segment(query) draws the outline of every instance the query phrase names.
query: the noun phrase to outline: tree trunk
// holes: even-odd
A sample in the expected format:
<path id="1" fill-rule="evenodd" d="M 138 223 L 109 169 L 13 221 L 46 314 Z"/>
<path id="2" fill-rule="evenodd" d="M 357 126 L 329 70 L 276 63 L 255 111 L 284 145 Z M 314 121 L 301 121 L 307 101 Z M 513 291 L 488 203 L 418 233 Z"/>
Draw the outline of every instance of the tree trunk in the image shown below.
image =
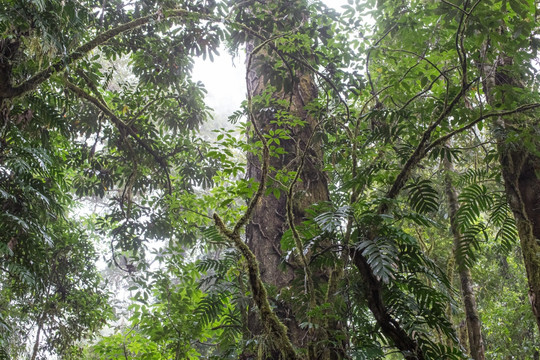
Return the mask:
<path id="1" fill-rule="evenodd" d="M 294 214 L 297 222 L 305 221 L 305 209 L 315 203 L 329 200 L 326 177 L 320 169 L 322 155 L 319 142 L 307 145 L 315 129 L 314 121 L 307 113 L 303 107 L 316 97 L 316 89 L 311 75 L 297 73 L 297 83 L 293 84 L 291 114 L 307 122 L 304 127 L 292 129 L 291 140 L 280 140 L 280 146 L 287 152 L 279 157 L 271 156 L 270 167 L 276 170 L 270 174 L 270 178 L 274 177 L 277 171 L 287 169 L 291 171 L 296 170 L 302 155 L 308 145 L 306 159 L 296 188 Z M 246 231 L 248 243 L 260 262 L 262 280 L 280 289 L 289 285 L 294 277 L 293 266 L 286 266 L 280 250 L 280 245 L 281 238 L 286 228 L 287 219 L 286 210 L 287 195 L 285 189 L 281 189 L 279 198 L 271 194 L 262 198 L 254 212 Z M 249 75 L 248 91 L 253 97 L 262 94 L 270 83 L 265 79 L 264 74 L 260 74 L 251 69 Z M 257 126 L 267 134 L 270 130 L 274 131 L 279 127 L 271 123 L 274 119 L 273 115 L 274 111 L 267 109 L 260 110 L 254 109 Z M 261 173 L 261 167 L 259 158 L 257 154 L 248 154 L 248 164 L 247 173 L 249 178 L 260 181 Z M 278 99 L 287 99 L 292 95 L 282 92 L 275 95 Z M 254 47 L 248 45 L 248 52 Z"/>
<path id="2" fill-rule="evenodd" d="M 470 271 L 464 263 L 463 259 L 456 256 L 456 263 L 458 268 L 461 286 L 461 292 L 465 310 L 469 347 L 471 357 L 475 360 L 484 360 L 485 358 L 483 338 L 481 332 L 481 324 L 477 309 L 472 283 Z M 449 207 L 449 214 L 454 246 L 454 253 L 457 254 L 456 250 L 460 248 L 461 240 L 462 236 L 456 221 L 457 217 L 457 212 L 459 208 L 458 200 L 458 196 L 456 191 L 452 184 L 451 175 L 454 170 L 451 161 L 446 158 L 443 160 L 445 171 L 445 183 L 446 191 Z"/>
<path id="3" fill-rule="evenodd" d="M 536 149 L 526 148 L 523 143 L 509 142 L 507 136 L 510 131 L 517 131 L 521 137 L 523 126 L 518 118 L 510 117 L 496 119 L 494 126 L 497 136 L 497 145 L 508 202 L 515 219 L 527 275 L 529 300 L 539 329 L 540 331 L 540 255 L 540 195 L 540 178 L 536 175 L 540 173 L 540 158 L 537 154 L 540 150 L 540 146 L 536 143 Z M 483 50 L 483 59 L 482 71 L 485 75 L 483 83 L 484 92 L 490 105 L 495 105 L 494 92 L 495 87 L 505 86 L 523 87 L 519 79 L 508 73 L 505 67 L 513 64 L 513 59 L 505 55 L 499 55 L 492 65 L 486 59 L 489 48 L 487 44 Z M 535 122 L 534 127 L 539 125 Z"/>
<path id="4" fill-rule="evenodd" d="M 32 353 L 31 360 L 35 360 L 39 351 L 40 337 L 44 322 L 45 317 L 45 313 L 44 312 L 39 316 L 38 321 L 38 327 L 36 337 L 34 344 Z"/>
<path id="5" fill-rule="evenodd" d="M 290 139 L 279 139 L 279 145 L 273 144 L 284 149 L 284 154 L 270 156 L 270 179 L 274 179 L 279 171 L 296 171 L 301 167 L 299 180 L 294 187 L 292 213 L 296 225 L 306 219 L 305 211 L 310 205 L 329 200 L 329 196 L 326 177 L 322 170 L 322 153 L 320 141 L 313 136 L 317 126 L 316 121 L 304 108 L 318 95 L 312 74 L 304 71 L 296 63 L 293 78 L 282 79 L 285 84 L 282 88 L 271 80 L 281 76 L 270 72 L 278 58 L 274 50 L 271 55 L 267 45 L 259 49 L 260 39 L 253 37 L 248 40 L 246 47 L 248 56 L 247 92 L 251 99 L 266 93 L 272 85 L 278 89 L 272 94 L 270 105 L 266 104 L 258 106 L 256 100 L 251 111 L 257 126 L 264 135 L 282 128 L 289 131 Z M 291 295 L 289 291 L 295 278 L 295 270 L 302 271 L 302 265 L 296 258 L 286 259 L 281 252 L 281 239 L 288 227 L 287 204 L 287 189 L 280 187 L 279 194 L 271 192 L 259 201 L 246 228 L 246 239 L 248 245 L 258 260 L 262 280 L 284 298 Z M 308 330 L 300 328 L 298 319 L 306 314 L 294 314 L 292 307 L 281 301 L 275 303 L 276 313 L 287 327 L 289 337 L 295 346 L 305 348 L 312 339 L 308 334 Z M 248 153 L 247 175 L 251 179 L 261 182 L 261 163 L 258 153 Z M 304 122 L 304 126 L 276 125 L 278 111 L 285 111 Z M 249 328 L 253 334 L 261 333 L 262 327 L 258 318 L 250 315 Z M 269 181 L 269 188 L 279 188 L 276 182 Z M 255 136 L 250 134 L 250 140 L 253 144 L 259 139 Z M 287 102 L 288 106 L 276 105 L 277 100 Z M 302 19 L 296 19 L 299 24 Z M 287 81 L 293 85 L 287 86 Z"/>
<path id="6" fill-rule="evenodd" d="M 540 170 L 540 158 L 530 153 L 525 149 L 517 149 L 509 144 L 499 142 L 500 159 L 507 197 L 515 219 L 519 237 L 529 285 L 529 300 L 540 331 L 540 255 L 540 207 L 540 180 L 537 175 Z"/>

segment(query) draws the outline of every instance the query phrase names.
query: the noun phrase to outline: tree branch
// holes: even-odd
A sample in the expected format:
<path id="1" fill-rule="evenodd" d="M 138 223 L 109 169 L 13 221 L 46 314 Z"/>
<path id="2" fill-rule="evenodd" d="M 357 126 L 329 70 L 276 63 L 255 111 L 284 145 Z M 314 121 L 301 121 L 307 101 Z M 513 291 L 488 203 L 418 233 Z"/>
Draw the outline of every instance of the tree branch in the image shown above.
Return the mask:
<path id="1" fill-rule="evenodd" d="M 58 60 L 47 68 L 41 71 L 22 83 L 13 87 L 8 87 L 4 92 L 0 94 L 0 98 L 15 98 L 35 89 L 42 83 L 47 80 L 55 73 L 63 70 L 76 61 L 84 57 L 87 53 L 111 39 L 125 32 L 130 31 L 153 21 L 158 21 L 169 18 L 180 18 L 189 15 L 195 15 L 203 18 L 208 16 L 182 9 L 174 9 L 163 12 L 160 10 L 150 15 L 136 19 L 116 27 L 96 36 L 95 38 L 80 46 L 64 58 Z"/>
<path id="2" fill-rule="evenodd" d="M 389 28 L 385 31 L 385 32 L 374 44 L 368 51 L 366 58 L 366 72 L 371 89 L 371 94 L 375 97 L 376 105 L 378 105 L 379 101 L 378 96 L 373 83 L 369 69 L 369 64 L 371 53 L 371 52 L 397 25 L 397 23 L 395 23 Z"/>
<path id="3" fill-rule="evenodd" d="M 105 115 L 109 117 L 115 126 L 120 130 L 126 131 L 141 147 L 149 153 L 164 170 L 167 178 L 168 193 L 172 194 L 172 186 L 167 162 L 149 145 L 145 142 L 137 132 L 132 127 L 125 124 L 119 117 L 115 115 L 109 107 L 97 98 L 92 96 L 74 84 L 66 80 L 64 82 L 67 88 L 81 98 L 87 100 L 101 110 Z"/>
<path id="4" fill-rule="evenodd" d="M 476 79 L 474 81 L 469 83 L 462 87 L 460 92 L 456 95 L 449 105 L 445 107 L 438 117 L 426 130 L 423 134 L 421 139 L 417 147 L 413 153 L 409 158 L 396 178 L 392 186 L 385 195 L 385 198 L 390 199 L 394 199 L 399 193 L 405 184 L 414 168 L 427 153 L 426 148 L 431 137 L 432 132 L 438 127 L 442 120 L 446 118 Z M 388 211 L 388 203 L 382 203 L 379 208 L 378 213 L 383 214 Z"/>
<path id="5" fill-rule="evenodd" d="M 512 110 L 503 111 L 485 114 L 472 121 L 466 125 L 460 128 L 453 131 L 448 134 L 437 139 L 433 141 L 430 145 L 426 147 L 426 153 L 435 147 L 440 145 L 444 143 L 449 139 L 455 135 L 469 129 L 483 120 L 488 118 L 509 115 L 523 112 L 534 109 L 540 107 L 540 103 L 535 103 L 531 104 L 526 104 Z"/>
<path id="6" fill-rule="evenodd" d="M 356 248 L 350 248 L 350 255 L 354 263 L 364 280 L 364 285 L 366 289 L 366 297 L 368 302 L 368 306 L 384 334 L 393 341 L 394 345 L 399 349 L 407 360 L 424 360 L 425 358 L 422 351 L 419 347 L 417 342 L 410 336 L 392 316 L 388 308 L 384 303 L 383 298 L 383 286 L 380 280 L 376 277 L 367 261 Z"/>

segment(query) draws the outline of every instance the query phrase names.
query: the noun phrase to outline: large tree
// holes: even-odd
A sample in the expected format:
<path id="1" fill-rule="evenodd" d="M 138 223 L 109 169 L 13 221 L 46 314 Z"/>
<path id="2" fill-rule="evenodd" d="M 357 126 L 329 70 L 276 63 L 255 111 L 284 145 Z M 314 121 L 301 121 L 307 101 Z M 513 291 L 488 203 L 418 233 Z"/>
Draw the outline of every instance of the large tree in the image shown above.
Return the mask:
<path id="1" fill-rule="evenodd" d="M 539 144 L 537 139 L 538 117 L 518 114 L 510 114 L 494 119 L 492 126 L 497 135 L 497 145 L 507 198 L 515 219 L 522 250 L 529 286 L 528 297 L 540 331 L 540 259 L 538 255 L 540 251 L 540 212 L 539 193 L 540 189 L 539 164 L 540 159 L 538 155 Z M 483 82 L 483 87 L 489 104 L 496 107 L 527 103 L 536 96 L 537 89 L 529 87 L 532 80 L 526 73 L 531 64 L 531 55 L 536 54 L 538 45 L 534 38 L 517 37 L 515 42 L 497 48 L 497 44 L 506 39 L 516 26 L 512 19 L 505 19 L 498 31 L 502 39 L 487 39 L 481 51 Z M 519 18 L 530 19 L 525 9 L 519 7 L 514 10 Z M 534 30 L 534 26 L 525 21 L 517 26 L 526 29 L 528 34 Z M 520 49 L 515 56 L 511 56 L 516 49 Z"/>
<path id="2" fill-rule="evenodd" d="M 315 303 L 316 289 L 309 264 L 310 256 L 315 249 L 305 252 L 294 226 L 301 224 L 307 217 L 306 211 L 311 205 L 329 200 L 326 176 L 323 172 L 321 138 L 317 133 L 321 131 L 321 116 L 312 105 L 317 95 L 314 74 L 306 67 L 312 64 L 310 44 L 302 44 L 298 36 L 290 31 L 306 32 L 310 14 L 306 3 L 299 1 L 268 1 L 248 7 L 236 18 L 251 28 L 257 29 L 257 33 L 246 33 L 247 67 L 247 87 L 250 104 L 249 115 L 252 119 L 252 126 L 258 128 L 271 150 L 265 160 L 258 152 L 247 154 L 247 176 L 260 183 L 263 175 L 261 163 L 267 160 L 270 171 L 267 175 L 270 181 L 268 185 L 273 191 L 264 195 L 255 207 L 246 230 L 246 241 L 256 256 L 263 282 L 273 287 L 274 296 L 282 298 L 276 304 L 276 310 L 287 326 L 289 335 L 294 345 L 301 348 L 313 347 L 317 338 L 306 327 L 300 328 L 299 323 L 309 320 L 287 301 L 296 276 L 307 282 L 305 300 L 310 303 L 308 312 Z M 287 228 L 291 229 L 298 251 L 287 259 L 281 248 L 282 238 Z M 254 130 L 248 136 L 253 144 L 260 140 Z M 295 48 L 285 54 L 281 47 L 293 44 Z M 307 65 L 294 60 L 291 56 L 306 59 Z M 251 330 L 258 333 L 262 327 L 252 324 Z M 264 44 L 273 36 L 278 40 Z M 286 16 L 286 20 L 277 22 L 275 20 Z M 311 348 L 313 358 L 316 351 Z"/>

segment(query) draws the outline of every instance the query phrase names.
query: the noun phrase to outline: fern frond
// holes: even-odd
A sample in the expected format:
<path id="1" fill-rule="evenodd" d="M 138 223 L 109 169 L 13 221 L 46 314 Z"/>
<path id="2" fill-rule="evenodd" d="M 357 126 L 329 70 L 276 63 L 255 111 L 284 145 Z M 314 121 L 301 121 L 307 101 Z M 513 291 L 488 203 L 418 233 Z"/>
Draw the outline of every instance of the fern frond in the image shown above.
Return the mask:
<path id="1" fill-rule="evenodd" d="M 430 212 L 434 212 L 438 210 L 439 204 L 439 196 L 438 192 L 434 189 L 430 180 L 425 179 L 414 181 L 405 187 L 406 190 L 408 190 L 408 199 L 410 204 L 414 211 L 418 212 L 420 214 L 424 214 Z"/>
<path id="2" fill-rule="evenodd" d="M 476 259 L 476 251 L 480 250 L 480 241 L 479 236 L 482 235 L 487 242 L 487 234 L 486 229 L 484 224 L 478 224 L 471 225 L 464 229 L 459 240 L 459 244 L 455 250 L 456 252 L 456 259 L 459 266 L 472 267 Z"/>
<path id="3" fill-rule="evenodd" d="M 391 240 L 380 237 L 373 240 L 369 240 L 367 239 L 359 243 L 356 248 L 361 251 L 367 262 L 371 268 L 375 276 L 379 278 L 383 282 L 387 284 L 390 280 L 395 278 L 395 272 L 398 268 L 396 261 L 398 252 Z"/>
<path id="4" fill-rule="evenodd" d="M 216 226 L 209 226 L 202 230 L 202 233 L 203 239 L 211 243 L 226 244 L 227 242 L 221 235 L 215 227 Z"/>
<path id="5" fill-rule="evenodd" d="M 209 295 L 200 300 L 199 304 L 195 310 L 195 314 L 199 315 L 203 326 L 207 326 L 212 323 L 218 320 L 226 306 L 228 294 L 218 293 L 216 294 Z"/>
<path id="6" fill-rule="evenodd" d="M 350 213 L 350 206 L 343 206 L 338 208 L 333 211 L 329 211 L 321 214 L 315 217 L 314 220 L 318 225 L 322 231 L 331 234 L 336 232 L 340 230 L 344 223 Z"/>
<path id="7" fill-rule="evenodd" d="M 504 220 L 496 235 L 495 241 L 500 241 L 502 247 L 504 251 L 509 252 L 515 244 L 518 238 L 518 234 L 514 218 L 512 217 L 508 217 L 504 219 Z"/>
<path id="8" fill-rule="evenodd" d="M 64 100 L 56 93 L 42 89 L 39 93 L 32 94 L 24 99 L 28 102 L 28 108 L 33 110 L 35 114 L 34 117 L 38 118 L 41 124 L 45 125 L 51 128 L 57 128 L 64 132 L 67 122 L 63 118 L 60 110 L 64 105 Z"/>
<path id="9" fill-rule="evenodd" d="M 460 187 L 462 187 L 481 183 L 485 181 L 493 178 L 493 174 L 486 169 L 468 169 L 465 173 L 461 174 L 457 182 Z"/>
<path id="10" fill-rule="evenodd" d="M 493 200 L 485 185 L 472 184 L 465 188 L 463 190 L 459 196 L 460 207 L 456 216 L 458 225 L 461 231 L 465 231 L 468 226 L 475 223 L 481 212 L 489 211 L 493 203 Z"/>
<path id="11" fill-rule="evenodd" d="M 460 159 L 461 151 L 460 149 L 450 148 L 446 146 L 440 146 L 436 147 L 430 152 L 429 157 L 431 159 L 437 159 L 441 160 L 446 159 L 450 161 L 454 160 L 458 160 Z"/>
<path id="12" fill-rule="evenodd" d="M 441 359 L 456 360 L 467 359 L 467 358 L 458 347 L 452 347 L 439 343 L 434 342 L 430 339 L 424 337 L 419 341 L 427 359 Z"/>

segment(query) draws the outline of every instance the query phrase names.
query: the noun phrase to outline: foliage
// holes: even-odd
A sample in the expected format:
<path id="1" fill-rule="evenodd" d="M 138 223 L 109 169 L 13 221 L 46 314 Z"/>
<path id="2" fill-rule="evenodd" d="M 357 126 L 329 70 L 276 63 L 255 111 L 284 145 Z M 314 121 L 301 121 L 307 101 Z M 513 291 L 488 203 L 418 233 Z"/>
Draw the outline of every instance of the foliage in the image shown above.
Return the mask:
<path id="1" fill-rule="evenodd" d="M 0 4 L 0 268 L 0 355 L 15 358 L 84 358 L 188 359 L 265 358 L 275 350 L 291 349 L 297 357 L 346 358 L 466 359 L 467 341 L 458 331 L 464 314 L 454 272 L 454 255 L 460 270 L 471 269 L 488 355 L 494 358 L 539 356 L 537 329 L 527 304 L 526 283 L 516 229 L 501 178 L 496 141 L 523 142 L 533 154 L 539 141 L 534 122 L 538 115 L 537 10 L 534 1 L 350 1 L 338 12 L 316 1 L 215 2 L 194 0 L 94 1 L 3 0 Z M 191 80 L 194 57 L 213 58 L 223 43 L 236 53 L 253 37 L 248 49 L 259 54 L 248 70 L 262 75 L 268 85 L 229 118 L 236 128 L 216 130 L 212 142 L 198 132 L 200 125 L 211 118 L 203 85 Z M 285 287 L 263 286 L 255 258 L 242 229 L 262 197 L 282 201 L 283 209 L 267 209 L 270 218 L 295 205 L 305 217 L 283 219 L 281 247 L 283 274 L 293 274 Z M 449 205 L 445 202 L 441 164 L 448 159 L 454 164 L 459 206 L 455 223 L 461 235 L 457 248 L 451 249 Z M 299 174 L 310 166 L 323 171 L 330 195 L 326 202 L 305 206 L 310 191 L 298 190 Z M 96 267 L 97 249 L 103 250 L 105 262 L 122 273 L 129 299 L 120 300 L 108 291 Z M 496 83 L 492 94 L 486 94 L 486 66 L 500 63 L 503 56 L 511 56 L 503 74 L 520 80 L 520 86 Z M 311 103 L 293 103 L 293 91 L 306 91 L 304 75 L 314 78 L 318 94 Z M 506 116 L 519 116 L 528 131 L 501 132 L 496 121 Z M 244 171 L 249 161 L 271 174 L 259 184 Z M 302 332 L 303 336 L 279 342 L 287 327 Z M 272 325 L 252 332 L 258 316 L 273 320 Z M 81 214 L 93 205 L 102 209 L 86 219 Z M 254 116 L 272 119 L 258 130 Z M 300 129 L 310 129 L 309 139 L 299 137 Z M 304 108 L 306 119 L 299 117 L 296 107 Z"/>

